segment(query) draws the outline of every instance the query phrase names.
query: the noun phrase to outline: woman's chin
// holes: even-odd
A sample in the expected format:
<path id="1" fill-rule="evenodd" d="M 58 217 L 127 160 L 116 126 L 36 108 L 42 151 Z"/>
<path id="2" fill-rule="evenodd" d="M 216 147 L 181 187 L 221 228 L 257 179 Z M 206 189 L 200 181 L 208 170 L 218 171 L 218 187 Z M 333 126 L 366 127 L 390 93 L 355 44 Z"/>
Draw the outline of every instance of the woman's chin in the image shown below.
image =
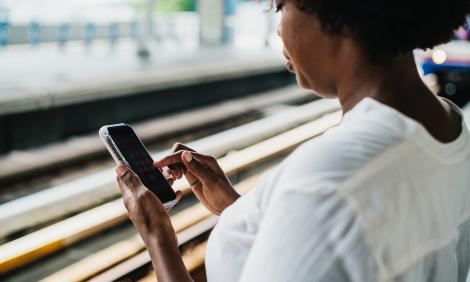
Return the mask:
<path id="1" fill-rule="evenodd" d="M 323 91 L 320 89 L 316 87 L 311 85 L 307 79 L 297 73 L 296 72 L 296 76 L 297 84 L 298 84 L 300 88 L 311 91 L 317 96 L 321 98 L 328 98 L 328 99 L 332 98 L 336 98 L 338 97 L 334 94 L 329 94 L 328 91 Z"/>
<path id="2" fill-rule="evenodd" d="M 308 82 L 303 76 L 298 73 L 294 71 L 295 75 L 296 75 L 296 79 L 297 83 L 299 86 L 300 87 L 307 90 L 312 90 Z"/>

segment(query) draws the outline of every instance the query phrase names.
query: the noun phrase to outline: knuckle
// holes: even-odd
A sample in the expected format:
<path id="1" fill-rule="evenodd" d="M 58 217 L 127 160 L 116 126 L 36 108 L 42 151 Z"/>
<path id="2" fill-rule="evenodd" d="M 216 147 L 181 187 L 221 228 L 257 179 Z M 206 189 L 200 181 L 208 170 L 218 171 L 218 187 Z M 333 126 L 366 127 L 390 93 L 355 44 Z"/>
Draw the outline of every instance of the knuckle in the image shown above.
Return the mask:
<path id="1" fill-rule="evenodd" d="M 132 175 L 130 171 L 128 170 L 121 176 L 121 180 L 127 185 L 130 185 L 132 180 Z"/>
<path id="2" fill-rule="evenodd" d="M 213 161 L 217 159 L 211 154 L 201 154 L 198 156 L 200 156 L 202 160 L 207 161 Z"/>
<path id="3" fill-rule="evenodd" d="M 175 150 L 169 155 L 169 159 L 173 162 L 173 164 L 178 160 L 179 160 L 180 157 L 183 151 L 178 149 L 176 150 Z"/>
<path id="4" fill-rule="evenodd" d="M 224 186 L 225 182 L 224 184 L 224 180 L 223 182 L 222 179 L 214 175 L 212 178 L 214 185 L 218 187 L 223 186 Z"/>
<path id="5" fill-rule="evenodd" d="M 175 142 L 177 143 L 174 143 L 172 150 L 174 151 L 178 151 L 178 150 L 183 144 L 179 142 Z"/>
<path id="6" fill-rule="evenodd" d="M 200 185 L 200 180 L 197 178 L 195 179 L 190 182 L 188 181 L 191 187 L 192 186 Z"/>
<path id="7" fill-rule="evenodd" d="M 140 184 L 140 179 L 135 175 L 131 175 L 129 182 L 130 180 L 130 186 L 135 187 L 139 186 Z"/>
<path id="8" fill-rule="evenodd" d="M 216 161 L 216 158 L 212 155 L 208 155 L 208 159 L 211 161 Z"/>

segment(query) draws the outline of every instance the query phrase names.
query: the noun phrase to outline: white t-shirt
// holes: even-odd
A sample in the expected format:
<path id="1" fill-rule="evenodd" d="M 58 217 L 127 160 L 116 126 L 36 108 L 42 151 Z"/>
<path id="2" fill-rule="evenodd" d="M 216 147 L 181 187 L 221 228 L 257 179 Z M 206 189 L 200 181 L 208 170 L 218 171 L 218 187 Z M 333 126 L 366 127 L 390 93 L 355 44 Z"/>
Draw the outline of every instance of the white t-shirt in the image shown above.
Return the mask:
<path id="1" fill-rule="evenodd" d="M 340 125 L 327 131 L 324 135 L 304 143 L 269 174 L 265 176 L 255 188 L 224 210 L 209 239 L 206 254 L 206 268 L 208 281 L 254 281 L 258 282 L 289 281 L 360 281 L 436 281 L 455 282 L 465 281 L 470 265 L 470 140 L 468 130 L 462 119 L 462 133 L 456 140 L 445 144 L 439 142 L 430 135 L 422 125 L 393 109 L 370 98 L 365 98 L 345 115 Z M 457 107 L 450 105 L 461 115 Z"/>

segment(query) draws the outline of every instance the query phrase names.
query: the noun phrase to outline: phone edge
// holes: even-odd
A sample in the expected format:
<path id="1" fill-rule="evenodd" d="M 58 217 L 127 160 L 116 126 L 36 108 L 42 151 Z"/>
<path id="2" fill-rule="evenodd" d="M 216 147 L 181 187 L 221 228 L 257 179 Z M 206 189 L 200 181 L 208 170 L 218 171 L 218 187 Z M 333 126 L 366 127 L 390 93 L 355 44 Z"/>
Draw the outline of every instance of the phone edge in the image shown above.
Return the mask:
<path id="1" fill-rule="evenodd" d="M 109 136 L 108 128 L 112 126 L 128 126 L 134 131 L 131 126 L 123 123 L 118 124 L 106 125 L 101 127 L 98 132 L 101 140 L 104 144 L 108 151 L 110 153 L 116 164 L 121 165 L 126 165 L 130 170 L 130 165 L 129 165 L 111 137 Z M 165 208 L 169 208 L 173 207 L 176 203 L 176 198 L 167 202 L 163 202 L 162 204 Z M 141 139 L 139 137 L 139 140 L 144 148 L 147 150 Z M 175 192 L 171 186 L 170 184 L 170 188 Z M 120 155 L 116 155 L 115 152 L 118 154 Z"/>

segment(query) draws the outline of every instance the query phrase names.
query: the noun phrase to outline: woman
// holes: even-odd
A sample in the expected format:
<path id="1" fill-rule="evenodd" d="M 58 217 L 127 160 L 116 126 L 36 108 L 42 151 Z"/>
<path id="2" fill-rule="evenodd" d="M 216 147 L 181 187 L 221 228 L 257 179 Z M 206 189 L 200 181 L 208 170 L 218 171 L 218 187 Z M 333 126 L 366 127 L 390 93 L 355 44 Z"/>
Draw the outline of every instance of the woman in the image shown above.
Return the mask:
<path id="1" fill-rule="evenodd" d="M 305 143 L 296 150 L 250 192 L 240 198 L 214 158 L 197 153 L 181 144 L 174 146 L 173 153 L 155 164 L 157 168 L 169 167 L 172 172 L 171 183 L 184 175 L 198 198 L 210 211 L 220 216 L 219 222 L 212 232 L 206 252 L 206 270 L 209 281 L 465 281 L 470 264 L 470 137 L 460 111 L 455 105 L 432 94 L 420 79 L 412 53 L 414 48 L 427 48 L 451 39 L 453 30 L 462 24 L 470 8 L 470 0 L 457 0 L 435 3 L 431 1 L 371 0 L 346 1 L 332 0 L 280 0 L 275 3 L 282 16 L 278 32 L 283 42 L 288 69 L 295 73 L 300 86 L 314 91 L 323 97 L 338 97 L 344 113 L 341 123 L 320 137 Z M 148 248 L 159 281 L 191 281 L 179 255 L 174 231 L 167 214 L 158 199 L 143 186 L 136 175 L 120 165 L 117 169 L 118 180 L 129 215 Z"/>

